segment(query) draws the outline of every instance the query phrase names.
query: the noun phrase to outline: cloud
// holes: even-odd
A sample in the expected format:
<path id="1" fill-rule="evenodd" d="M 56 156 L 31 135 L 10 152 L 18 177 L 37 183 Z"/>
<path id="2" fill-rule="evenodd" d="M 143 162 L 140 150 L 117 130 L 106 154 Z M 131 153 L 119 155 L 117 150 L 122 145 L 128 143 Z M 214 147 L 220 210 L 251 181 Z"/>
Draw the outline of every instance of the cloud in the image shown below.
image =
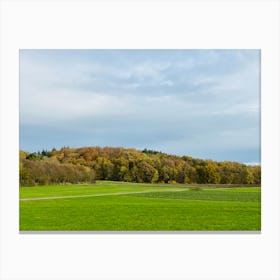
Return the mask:
<path id="1" fill-rule="evenodd" d="M 125 146 L 138 148 L 147 147 L 177 154 L 189 154 L 202 157 L 212 156 L 222 158 L 222 156 L 250 161 L 259 161 L 260 135 L 260 74 L 259 51 L 253 50 L 128 50 L 65 51 L 23 50 L 20 54 L 20 104 L 21 146 L 30 148 L 35 147 L 58 146 L 65 141 L 69 146 L 96 145 Z M 47 137 L 39 137 L 38 132 Z"/>
<path id="2" fill-rule="evenodd" d="M 259 166 L 262 164 L 259 162 L 245 162 L 244 164 L 251 166 Z"/>

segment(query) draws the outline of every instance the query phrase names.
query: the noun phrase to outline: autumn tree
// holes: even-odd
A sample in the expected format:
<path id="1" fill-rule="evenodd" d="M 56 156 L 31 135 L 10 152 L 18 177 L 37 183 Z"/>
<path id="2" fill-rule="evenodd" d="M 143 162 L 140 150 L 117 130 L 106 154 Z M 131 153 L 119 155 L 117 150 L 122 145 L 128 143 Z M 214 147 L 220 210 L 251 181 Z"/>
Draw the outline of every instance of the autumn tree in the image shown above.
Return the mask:
<path id="1" fill-rule="evenodd" d="M 58 150 L 53 149 L 49 152 L 44 150 L 39 153 L 28 153 L 20 150 L 20 162 L 23 164 L 20 166 L 21 176 L 21 182 L 28 180 L 36 184 L 74 182 L 90 180 L 92 175 L 88 176 L 90 172 L 94 173 L 96 179 L 105 180 L 136 182 L 161 183 L 202 183 L 215 184 L 219 183 L 224 184 L 261 184 L 261 170 L 260 166 L 247 166 L 234 161 L 218 162 L 211 160 L 205 160 L 184 156 L 169 155 L 164 153 L 146 149 L 142 150 L 107 147 L 90 147 L 74 148 L 64 147 Z"/>

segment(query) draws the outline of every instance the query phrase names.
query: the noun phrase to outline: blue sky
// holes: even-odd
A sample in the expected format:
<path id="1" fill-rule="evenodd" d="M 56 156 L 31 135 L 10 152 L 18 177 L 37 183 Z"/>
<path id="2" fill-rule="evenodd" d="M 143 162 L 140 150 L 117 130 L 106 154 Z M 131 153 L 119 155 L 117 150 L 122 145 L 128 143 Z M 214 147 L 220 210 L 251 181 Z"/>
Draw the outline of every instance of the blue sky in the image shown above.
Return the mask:
<path id="1" fill-rule="evenodd" d="M 77 147 L 86 146 L 117 146 L 141 149 L 147 148 L 178 155 L 188 155 L 199 158 L 219 160 L 229 160 L 247 163 L 260 163 L 260 50 L 20 50 L 20 148 L 29 152 L 45 149 L 59 148 L 63 146 Z"/>

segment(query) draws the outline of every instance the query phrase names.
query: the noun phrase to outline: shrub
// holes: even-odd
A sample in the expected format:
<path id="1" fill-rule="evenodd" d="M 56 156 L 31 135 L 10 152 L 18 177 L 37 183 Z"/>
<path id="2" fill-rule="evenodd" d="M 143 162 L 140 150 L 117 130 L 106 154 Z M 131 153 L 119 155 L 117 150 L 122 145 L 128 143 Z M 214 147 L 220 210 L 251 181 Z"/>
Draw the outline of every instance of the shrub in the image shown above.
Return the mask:
<path id="1" fill-rule="evenodd" d="M 174 180 L 172 180 L 171 179 L 170 184 L 176 184 L 178 183 Z"/>
<path id="2" fill-rule="evenodd" d="M 202 191 L 202 188 L 199 186 L 193 186 L 195 187 L 191 187 L 190 190 L 193 191 Z"/>

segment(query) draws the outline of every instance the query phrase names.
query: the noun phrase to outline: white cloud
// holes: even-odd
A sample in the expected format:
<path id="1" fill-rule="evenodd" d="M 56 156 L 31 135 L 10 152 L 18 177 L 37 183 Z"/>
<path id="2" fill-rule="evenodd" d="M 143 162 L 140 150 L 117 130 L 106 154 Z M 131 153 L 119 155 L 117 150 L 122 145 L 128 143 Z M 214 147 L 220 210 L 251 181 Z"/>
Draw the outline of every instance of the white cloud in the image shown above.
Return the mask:
<path id="1" fill-rule="evenodd" d="M 141 53 L 141 60 L 138 55 L 126 57 L 125 52 L 110 53 L 110 57 L 97 52 L 92 56 L 82 58 L 78 55 L 54 56 L 49 53 L 44 56 L 44 51 L 35 54 L 31 52 L 21 53 L 20 87 L 20 121 L 23 126 L 55 127 L 63 129 L 75 123 L 75 134 L 94 133 L 96 138 L 112 140 L 112 144 L 121 142 L 125 146 L 141 146 L 143 142 L 148 146 L 172 153 L 194 152 L 220 151 L 242 149 L 259 148 L 259 68 L 258 59 L 246 59 L 246 55 L 235 55 L 234 51 L 226 54 L 215 51 L 184 51 L 173 51 L 162 56 L 158 53 Z"/>
<path id="2" fill-rule="evenodd" d="M 262 164 L 259 162 L 246 162 L 243 164 L 250 166 L 259 166 Z"/>

